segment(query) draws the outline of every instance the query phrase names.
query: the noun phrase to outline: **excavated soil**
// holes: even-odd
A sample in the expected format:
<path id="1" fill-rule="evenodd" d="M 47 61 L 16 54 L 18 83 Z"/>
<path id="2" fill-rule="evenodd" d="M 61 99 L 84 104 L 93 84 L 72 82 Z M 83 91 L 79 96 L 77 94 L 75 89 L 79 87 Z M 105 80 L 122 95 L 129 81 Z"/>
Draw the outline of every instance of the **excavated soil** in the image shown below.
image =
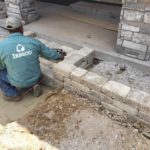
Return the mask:
<path id="1" fill-rule="evenodd" d="M 60 92 L 49 92 L 48 96 L 44 102 L 40 104 L 32 111 L 19 121 L 18 122 L 29 130 L 33 134 L 38 136 L 39 138 L 56 147 L 60 150 L 148 150 L 150 146 L 150 140 L 149 140 L 143 136 L 143 131 L 148 133 L 148 129 L 144 128 L 142 124 L 137 123 L 134 126 L 128 122 L 125 116 L 120 116 L 112 113 L 102 107 L 101 105 L 95 104 L 83 98 L 78 97 L 68 93 L 65 90 Z"/>

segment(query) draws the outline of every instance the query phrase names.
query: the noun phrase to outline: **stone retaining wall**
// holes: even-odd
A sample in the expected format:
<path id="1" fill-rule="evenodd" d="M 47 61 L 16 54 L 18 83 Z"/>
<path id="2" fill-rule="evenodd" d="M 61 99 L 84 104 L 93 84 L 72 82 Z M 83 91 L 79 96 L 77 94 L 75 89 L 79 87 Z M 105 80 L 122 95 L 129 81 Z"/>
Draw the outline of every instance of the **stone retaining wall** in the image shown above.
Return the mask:
<path id="1" fill-rule="evenodd" d="M 121 21 L 119 27 L 119 31 L 118 35 L 117 46 L 118 52 L 126 55 L 129 56 L 143 60 L 150 60 L 150 28 L 149 30 L 150 22 L 150 0 L 123 0 L 123 6 L 121 16 Z"/>
<path id="2" fill-rule="evenodd" d="M 22 18 L 25 22 L 25 23 L 29 23 L 34 21 L 38 19 L 39 16 L 37 12 L 36 0 L 5 0 L 6 5 L 7 9 L 7 15 L 10 16 L 17 16 Z"/>
<path id="3" fill-rule="evenodd" d="M 45 79 L 45 84 L 53 88 L 60 89 L 64 89 L 79 95 L 97 103 L 102 104 L 106 108 L 115 113 L 125 115 L 130 119 L 137 121 L 142 122 L 150 127 L 150 94 L 146 93 L 142 91 L 131 88 L 123 84 L 110 80 L 105 77 L 100 76 L 85 69 L 93 64 L 93 60 L 95 56 L 95 51 L 91 49 L 86 47 L 76 50 L 70 47 L 53 42 L 48 41 L 44 39 L 38 38 L 34 32 L 30 31 L 26 31 L 24 35 L 27 36 L 38 39 L 47 46 L 51 48 L 61 48 L 67 52 L 67 56 L 64 61 L 58 63 L 44 59 L 45 58 L 40 58 L 40 62 L 42 73 Z"/>
<path id="4" fill-rule="evenodd" d="M 57 63 L 49 61 L 43 58 L 40 58 L 42 72 L 46 80 L 45 84 L 46 84 L 54 88 L 65 89 L 73 93 L 75 93 L 90 100 L 100 103 L 106 108 L 116 113 L 125 115 L 129 118 L 142 122 L 150 126 L 150 96 L 149 94 L 139 90 L 133 89 L 127 86 L 117 82 L 113 81 L 89 71 L 85 69 L 92 64 L 93 64 L 93 60 L 95 56 L 95 51 L 89 48 L 85 47 L 79 50 L 76 50 L 70 47 L 60 45 L 59 43 L 49 42 L 43 39 L 37 38 L 38 39 L 49 47 L 52 48 L 63 48 L 68 54 L 64 61 Z M 31 32 L 32 36 L 34 34 Z M 30 32 L 27 34 L 30 35 Z"/>

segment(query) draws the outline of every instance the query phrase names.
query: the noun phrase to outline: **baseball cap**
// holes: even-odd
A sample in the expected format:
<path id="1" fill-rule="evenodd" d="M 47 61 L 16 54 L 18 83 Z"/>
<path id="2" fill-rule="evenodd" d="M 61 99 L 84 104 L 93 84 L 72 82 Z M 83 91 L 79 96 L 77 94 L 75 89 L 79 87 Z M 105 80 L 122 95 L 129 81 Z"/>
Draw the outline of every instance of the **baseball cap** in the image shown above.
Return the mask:
<path id="1" fill-rule="evenodd" d="M 22 26 L 24 23 L 21 19 L 21 18 L 14 16 L 10 16 L 12 17 L 8 17 L 6 20 L 6 28 L 9 30 L 13 30 L 18 28 Z"/>

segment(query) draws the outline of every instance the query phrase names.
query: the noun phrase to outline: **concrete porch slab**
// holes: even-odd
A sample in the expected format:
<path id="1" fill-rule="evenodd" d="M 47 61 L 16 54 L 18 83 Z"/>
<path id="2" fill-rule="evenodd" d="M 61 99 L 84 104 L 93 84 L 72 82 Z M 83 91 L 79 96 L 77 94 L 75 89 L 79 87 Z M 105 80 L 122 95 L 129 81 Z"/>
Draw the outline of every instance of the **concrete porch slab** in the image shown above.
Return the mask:
<path id="1" fill-rule="evenodd" d="M 25 26 L 26 29 L 31 30 L 41 35 L 43 35 L 54 41 L 54 39 L 56 40 L 75 44 L 83 47 L 86 46 L 88 47 L 90 45 L 98 47 L 101 49 L 105 49 L 107 51 L 111 51 L 115 49 L 115 47 L 117 39 L 117 32 L 116 32 L 118 24 L 115 24 L 111 22 L 103 20 L 98 20 L 88 16 L 83 15 L 77 12 L 72 10 L 71 7 L 59 5 L 48 3 L 38 2 L 38 8 L 41 18 L 37 21 L 32 23 Z M 108 29 L 105 28 L 108 27 Z"/>

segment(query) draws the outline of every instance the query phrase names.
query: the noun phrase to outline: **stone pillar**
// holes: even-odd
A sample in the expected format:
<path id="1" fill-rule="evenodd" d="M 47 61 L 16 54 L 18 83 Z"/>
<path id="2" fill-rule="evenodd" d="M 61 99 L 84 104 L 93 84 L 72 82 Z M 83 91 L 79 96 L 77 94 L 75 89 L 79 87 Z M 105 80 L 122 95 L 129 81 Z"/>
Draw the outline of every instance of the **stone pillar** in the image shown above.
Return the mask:
<path id="1" fill-rule="evenodd" d="M 119 25 L 118 37 L 117 44 L 117 51 L 128 56 L 143 60 L 150 60 L 150 0 L 123 0 L 123 5 L 121 15 L 121 21 Z"/>
<path id="2" fill-rule="evenodd" d="M 26 24 L 29 23 L 30 23 L 38 19 L 39 17 L 38 12 L 37 14 L 36 0 L 5 0 L 6 5 L 7 9 L 7 15 L 10 16 L 17 16 L 22 18 L 22 20 L 24 20 Z"/>
<path id="3" fill-rule="evenodd" d="M 0 19 L 6 18 L 7 17 L 5 3 L 2 1 L 4 0 L 0 0 Z"/>

